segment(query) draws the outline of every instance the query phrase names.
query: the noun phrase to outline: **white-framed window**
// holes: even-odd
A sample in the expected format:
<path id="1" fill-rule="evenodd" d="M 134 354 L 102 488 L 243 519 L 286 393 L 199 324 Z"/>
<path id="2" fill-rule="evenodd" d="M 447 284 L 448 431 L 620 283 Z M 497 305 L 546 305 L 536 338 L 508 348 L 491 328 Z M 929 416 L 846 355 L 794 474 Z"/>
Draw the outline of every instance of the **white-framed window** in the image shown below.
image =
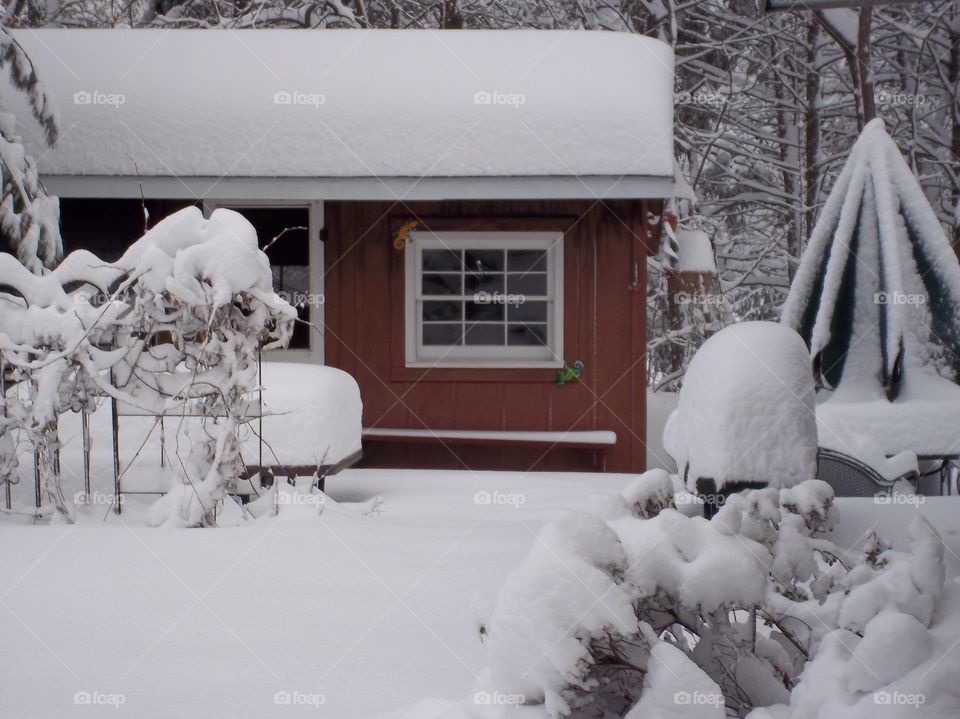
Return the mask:
<path id="1" fill-rule="evenodd" d="M 561 367 L 563 363 L 563 234 L 559 232 L 434 232 L 416 231 L 405 246 L 405 330 L 407 366 L 490 367 Z"/>

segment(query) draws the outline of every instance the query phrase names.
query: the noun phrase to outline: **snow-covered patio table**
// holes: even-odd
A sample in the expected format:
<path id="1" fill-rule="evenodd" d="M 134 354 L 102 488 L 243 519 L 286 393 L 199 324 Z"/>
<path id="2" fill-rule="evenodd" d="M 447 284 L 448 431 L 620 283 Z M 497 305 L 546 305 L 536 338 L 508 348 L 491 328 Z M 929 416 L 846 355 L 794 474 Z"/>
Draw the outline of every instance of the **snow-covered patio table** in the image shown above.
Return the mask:
<path id="1" fill-rule="evenodd" d="M 311 364 L 268 361 L 261 364 L 262 390 L 251 397 L 251 409 L 257 408 L 261 417 L 253 417 L 240 431 L 242 457 L 251 475 L 261 468 L 269 468 L 279 475 L 295 469 L 298 473 L 328 474 L 356 458 L 361 449 L 361 405 L 358 386 L 352 377 L 339 369 Z M 140 408 L 119 405 L 118 434 L 120 485 L 122 493 L 163 494 L 174 481 L 178 463 L 185 460 L 197 438 L 204 436 L 201 417 L 168 413 L 162 421 Z M 115 493 L 110 402 L 106 398 L 90 416 L 90 473 L 94 492 L 110 497 Z M 70 494 L 83 492 L 83 447 L 80 413 L 65 413 L 60 419 L 61 463 L 65 488 Z M 26 455 L 20 457 L 20 484 L 13 491 L 25 502 L 27 491 L 33 492 L 32 460 Z M 240 493 L 253 492 L 251 483 L 240 483 Z"/>
<path id="2" fill-rule="evenodd" d="M 921 461 L 939 462 L 943 470 L 941 481 L 945 480 L 951 464 L 960 461 L 960 387 L 947 380 L 924 373 L 914 373 L 906 384 L 903 393 L 891 403 L 881 393 L 839 392 L 818 402 L 816 409 L 819 444 L 855 456 L 871 464 L 869 454 L 878 453 L 886 457 L 892 457 L 905 452 L 913 453 Z"/>

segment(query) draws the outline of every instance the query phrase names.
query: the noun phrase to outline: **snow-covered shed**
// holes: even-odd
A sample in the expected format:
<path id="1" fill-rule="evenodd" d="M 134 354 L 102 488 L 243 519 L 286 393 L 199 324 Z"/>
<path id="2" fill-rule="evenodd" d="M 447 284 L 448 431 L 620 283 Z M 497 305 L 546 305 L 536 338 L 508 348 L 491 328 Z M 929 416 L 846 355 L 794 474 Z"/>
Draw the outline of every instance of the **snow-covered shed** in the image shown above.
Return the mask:
<path id="1" fill-rule="evenodd" d="M 113 257 L 143 232 L 142 194 L 152 221 L 187 204 L 240 209 L 257 228 L 263 244 L 284 233 L 269 249 L 277 289 L 301 307 L 302 324 L 287 355 L 338 366 L 357 377 L 363 397 L 368 463 L 419 466 L 642 469 L 644 461 L 645 256 L 655 246 L 662 200 L 671 196 L 673 181 L 673 57 L 669 46 L 647 37 L 606 32 L 476 31 L 112 30 L 20 30 L 15 33 L 58 108 L 60 137 L 54 148 L 46 148 L 39 128 L 26 123 L 18 127 L 49 191 L 60 196 L 66 250 L 82 247 Z M 582 362 L 579 380 L 557 384 L 558 370 Z"/>

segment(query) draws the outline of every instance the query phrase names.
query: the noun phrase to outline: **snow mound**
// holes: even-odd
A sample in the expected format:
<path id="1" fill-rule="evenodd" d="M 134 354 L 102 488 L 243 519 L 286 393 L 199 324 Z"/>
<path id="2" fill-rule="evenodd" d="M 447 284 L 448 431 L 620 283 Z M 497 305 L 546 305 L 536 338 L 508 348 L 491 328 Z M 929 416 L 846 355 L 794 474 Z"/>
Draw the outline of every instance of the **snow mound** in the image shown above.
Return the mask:
<path id="1" fill-rule="evenodd" d="M 490 687 L 480 687 L 523 698 L 525 703 L 542 703 L 551 715 L 568 713 L 570 707 L 562 691 L 569 686 L 584 683 L 590 664 L 589 640 L 607 632 L 626 635 L 636 630 L 636 621 L 628 592 L 610 578 L 614 571 L 622 572 L 626 564 L 626 557 L 615 533 L 601 519 L 580 513 L 570 513 L 559 523 L 545 526 L 528 558 L 508 577 L 495 604 L 489 625 Z"/>
<path id="2" fill-rule="evenodd" d="M 696 478 L 713 478 L 720 489 L 728 483 L 758 482 L 777 487 L 786 487 L 816 477 L 817 428 L 814 409 L 815 393 L 808 353 L 801 337 L 785 326 L 770 322 L 747 322 L 725 328 L 708 339 L 693 358 L 686 373 L 677 409 L 668 422 L 664 437 L 665 446 L 674 458 L 689 488 L 693 489 Z"/>
<path id="3" fill-rule="evenodd" d="M 715 682 L 680 650 L 669 644 L 660 642 L 651 651 L 641 698 L 628 713 L 624 719 L 724 719 L 726 715 L 723 693 Z"/>

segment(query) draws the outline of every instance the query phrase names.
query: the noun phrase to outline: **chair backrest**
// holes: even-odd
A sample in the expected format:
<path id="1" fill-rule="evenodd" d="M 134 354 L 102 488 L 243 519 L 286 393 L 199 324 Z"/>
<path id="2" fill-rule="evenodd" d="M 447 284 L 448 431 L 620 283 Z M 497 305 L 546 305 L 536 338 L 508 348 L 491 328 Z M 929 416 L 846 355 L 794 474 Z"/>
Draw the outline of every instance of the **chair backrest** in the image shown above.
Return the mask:
<path id="1" fill-rule="evenodd" d="M 888 494 L 897 480 L 888 480 L 870 466 L 849 455 L 825 448 L 819 448 L 817 458 L 817 475 L 819 479 L 828 483 L 833 489 L 836 496 L 845 497 L 871 497 L 881 494 Z"/>

